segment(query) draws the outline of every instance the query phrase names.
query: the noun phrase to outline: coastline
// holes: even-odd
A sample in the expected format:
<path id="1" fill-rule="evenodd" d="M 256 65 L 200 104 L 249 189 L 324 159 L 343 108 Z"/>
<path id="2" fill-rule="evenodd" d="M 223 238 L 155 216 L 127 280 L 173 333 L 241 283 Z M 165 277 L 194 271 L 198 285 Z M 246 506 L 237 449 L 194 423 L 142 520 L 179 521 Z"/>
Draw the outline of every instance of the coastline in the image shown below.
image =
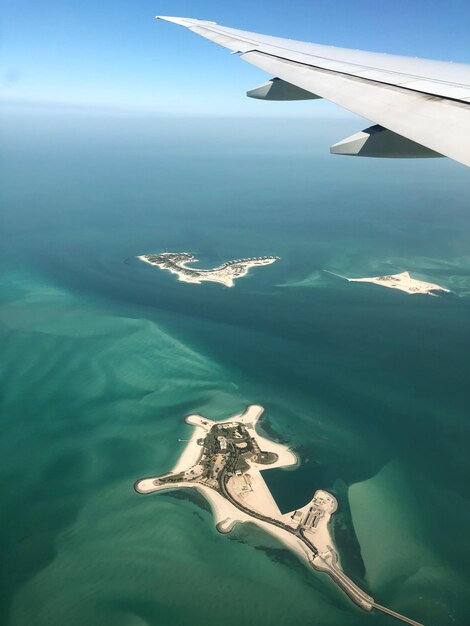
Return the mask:
<path id="1" fill-rule="evenodd" d="M 408 271 L 395 274 L 371 277 L 351 278 L 326 270 L 322 270 L 325 272 L 350 282 L 359 282 L 370 283 L 385 287 L 402 291 L 411 295 L 428 295 L 436 297 L 438 294 L 433 292 L 451 293 L 450 290 L 437 284 L 424 281 L 412 278 Z"/>
<path id="2" fill-rule="evenodd" d="M 212 510 L 217 531 L 223 534 L 229 533 L 237 524 L 248 522 L 253 523 L 276 538 L 279 542 L 292 552 L 305 564 L 312 567 L 316 570 L 328 573 L 333 580 L 339 576 L 346 576 L 340 571 L 336 573 L 338 560 L 331 535 L 328 528 L 331 516 L 338 506 L 333 494 L 317 490 L 312 499 L 297 510 L 283 515 L 280 511 L 262 475 L 262 470 L 299 465 L 297 456 L 287 445 L 275 442 L 257 433 L 256 426 L 265 409 L 259 405 L 250 405 L 243 412 L 219 423 L 194 413 L 185 418 L 185 422 L 193 426 L 194 430 L 172 471 L 159 477 L 149 477 L 136 481 L 134 488 L 140 494 L 150 494 L 160 491 L 180 489 L 195 489 L 205 497 Z M 243 424 L 250 436 L 254 438 L 261 449 L 276 456 L 275 460 L 268 465 L 251 461 L 243 483 L 242 476 L 234 475 L 226 482 L 231 498 L 235 498 L 240 503 L 236 506 L 213 487 L 188 480 L 179 480 L 160 485 L 160 479 L 184 472 L 189 476 L 201 458 L 203 449 L 199 442 L 209 433 L 215 424 L 232 424 L 233 422 Z M 294 532 L 299 518 L 309 513 L 314 502 L 316 507 L 322 498 L 329 501 L 315 531 L 306 532 L 304 538 Z M 373 600 L 356 587 L 355 595 L 350 593 L 352 599 L 364 609 L 370 611 Z M 316 546 L 313 552 L 307 547 L 313 540 Z M 346 578 L 349 586 L 354 584 Z"/>
<path id="3" fill-rule="evenodd" d="M 338 508 L 338 503 L 334 495 L 321 489 L 315 491 L 310 501 L 295 510 L 283 515 L 280 510 L 262 475 L 262 470 L 278 467 L 287 467 L 298 463 L 297 455 L 287 446 L 272 441 L 256 433 L 256 425 L 264 411 L 262 405 L 249 405 L 243 413 L 221 421 L 214 421 L 197 414 L 188 415 L 184 421 L 195 428 L 172 472 L 155 477 L 143 478 L 133 485 L 137 493 L 146 495 L 160 491 L 182 489 L 195 489 L 205 497 L 211 508 L 217 531 L 221 533 L 229 533 L 238 523 L 251 522 L 273 536 L 307 565 L 318 571 L 326 574 L 362 609 L 369 612 L 376 609 L 414 626 L 423 626 L 417 622 L 379 604 L 347 576 L 342 569 L 330 527 L 331 518 Z"/>
<path id="4" fill-rule="evenodd" d="M 179 281 L 188 283 L 199 284 L 203 282 L 215 282 L 220 283 L 228 287 L 233 287 L 236 279 L 246 276 L 251 268 L 259 266 L 269 265 L 279 260 L 279 257 L 261 257 L 242 259 L 230 261 L 211 269 L 203 269 L 187 267 L 188 263 L 196 263 L 199 259 L 188 253 L 165 253 L 158 254 L 138 255 L 138 259 L 151 265 L 168 271 L 173 274 L 177 275 Z"/>

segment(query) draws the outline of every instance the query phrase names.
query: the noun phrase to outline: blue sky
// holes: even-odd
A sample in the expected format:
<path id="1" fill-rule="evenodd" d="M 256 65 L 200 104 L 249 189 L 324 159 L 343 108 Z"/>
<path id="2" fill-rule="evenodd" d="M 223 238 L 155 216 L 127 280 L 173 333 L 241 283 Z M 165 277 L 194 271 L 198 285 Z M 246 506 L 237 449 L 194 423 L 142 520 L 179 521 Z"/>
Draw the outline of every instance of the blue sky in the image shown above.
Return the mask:
<path id="1" fill-rule="evenodd" d="M 326 102 L 268 103 L 253 101 L 245 97 L 246 90 L 266 80 L 267 75 L 207 41 L 179 27 L 153 20 L 156 14 L 187 16 L 213 20 L 228 26 L 291 38 L 362 49 L 470 63 L 468 28 L 470 21 L 470 2 L 466 0 L 430 1 L 418 0 L 274 0 L 270 1 L 238 0 L 234 2 L 207 0 L 156 1 L 142 0 L 3 0 L 2 17 L 2 59 L 1 74 L 2 98 L 9 102 L 37 105 L 41 103 L 175 115 L 310 116 L 345 115 L 340 109 Z"/>

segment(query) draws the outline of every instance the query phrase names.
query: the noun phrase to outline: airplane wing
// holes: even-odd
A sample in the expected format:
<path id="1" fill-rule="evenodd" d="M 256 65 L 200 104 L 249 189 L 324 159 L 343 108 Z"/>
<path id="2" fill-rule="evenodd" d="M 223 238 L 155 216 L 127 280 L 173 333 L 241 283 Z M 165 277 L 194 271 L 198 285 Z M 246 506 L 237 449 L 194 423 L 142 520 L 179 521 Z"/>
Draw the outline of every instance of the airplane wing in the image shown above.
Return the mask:
<path id="1" fill-rule="evenodd" d="M 394 157 L 422 157 L 447 156 L 470 167 L 470 65 L 403 57 L 314 44 L 263 35 L 220 26 L 214 22 L 179 17 L 157 16 L 157 18 L 180 25 L 236 53 L 244 60 L 268 72 L 276 78 L 246 93 L 250 97 L 269 100 L 294 100 L 324 98 L 374 122 L 375 125 L 341 141 L 330 148 L 331 153 L 361 156 Z"/>

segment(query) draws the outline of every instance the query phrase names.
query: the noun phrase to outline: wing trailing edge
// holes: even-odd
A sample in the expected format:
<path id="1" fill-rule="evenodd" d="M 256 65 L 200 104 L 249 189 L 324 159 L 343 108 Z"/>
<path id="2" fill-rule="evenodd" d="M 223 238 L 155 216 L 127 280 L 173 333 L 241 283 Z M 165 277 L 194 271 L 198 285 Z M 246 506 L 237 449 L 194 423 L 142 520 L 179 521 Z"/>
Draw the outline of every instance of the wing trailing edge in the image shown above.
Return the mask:
<path id="1" fill-rule="evenodd" d="M 178 17 L 156 16 L 160 19 L 180 25 L 240 55 L 240 58 L 264 70 L 283 82 L 275 88 L 263 85 L 247 94 L 260 99 L 302 99 L 301 94 L 312 93 L 312 99 L 323 98 L 372 121 L 381 128 L 388 130 L 392 134 L 376 136 L 363 130 L 366 148 L 357 150 L 357 155 L 364 155 L 368 152 L 379 152 L 373 156 L 390 156 L 377 149 L 379 144 L 396 146 L 391 152 L 408 151 L 408 157 L 435 156 L 444 155 L 470 167 L 470 66 L 326 46 L 268 36 L 220 26 L 214 22 Z M 290 85 L 282 98 L 282 85 Z M 331 148 L 334 154 L 340 152 L 337 144 Z M 398 136 L 406 139 L 399 148 Z M 344 146 L 350 138 L 338 144 Z M 421 151 L 414 144 L 425 147 Z"/>

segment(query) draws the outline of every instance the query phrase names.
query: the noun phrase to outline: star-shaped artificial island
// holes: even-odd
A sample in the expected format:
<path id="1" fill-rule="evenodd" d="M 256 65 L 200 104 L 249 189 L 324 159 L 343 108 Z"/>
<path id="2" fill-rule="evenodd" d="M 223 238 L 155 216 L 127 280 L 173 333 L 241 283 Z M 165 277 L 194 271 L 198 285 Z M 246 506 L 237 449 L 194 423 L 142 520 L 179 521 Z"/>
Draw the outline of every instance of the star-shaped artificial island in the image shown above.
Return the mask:
<path id="1" fill-rule="evenodd" d="M 141 479 L 135 483 L 135 490 L 140 494 L 149 494 L 165 490 L 186 489 L 197 489 L 211 505 L 218 531 L 222 533 L 229 533 L 237 523 L 249 522 L 255 524 L 278 539 L 302 561 L 313 569 L 328 574 L 335 583 L 343 589 L 356 604 L 365 610 L 379 609 L 414 626 L 422 626 L 416 622 L 377 604 L 372 597 L 359 588 L 342 570 L 330 531 L 330 520 L 337 508 L 337 500 L 333 495 L 323 490 L 317 490 L 307 504 L 289 513 L 282 514 L 262 475 L 262 470 L 297 465 L 298 460 L 294 452 L 285 445 L 270 440 L 260 435 L 256 430 L 256 425 L 264 410 L 260 405 L 251 405 L 241 414 L 235 415 L 227 421 L 212 421 L 199 415 L 189 415 L 185 421 L 194 427 L 194 431 L 176 465 L 171 472 L 159 476 Z"/>

